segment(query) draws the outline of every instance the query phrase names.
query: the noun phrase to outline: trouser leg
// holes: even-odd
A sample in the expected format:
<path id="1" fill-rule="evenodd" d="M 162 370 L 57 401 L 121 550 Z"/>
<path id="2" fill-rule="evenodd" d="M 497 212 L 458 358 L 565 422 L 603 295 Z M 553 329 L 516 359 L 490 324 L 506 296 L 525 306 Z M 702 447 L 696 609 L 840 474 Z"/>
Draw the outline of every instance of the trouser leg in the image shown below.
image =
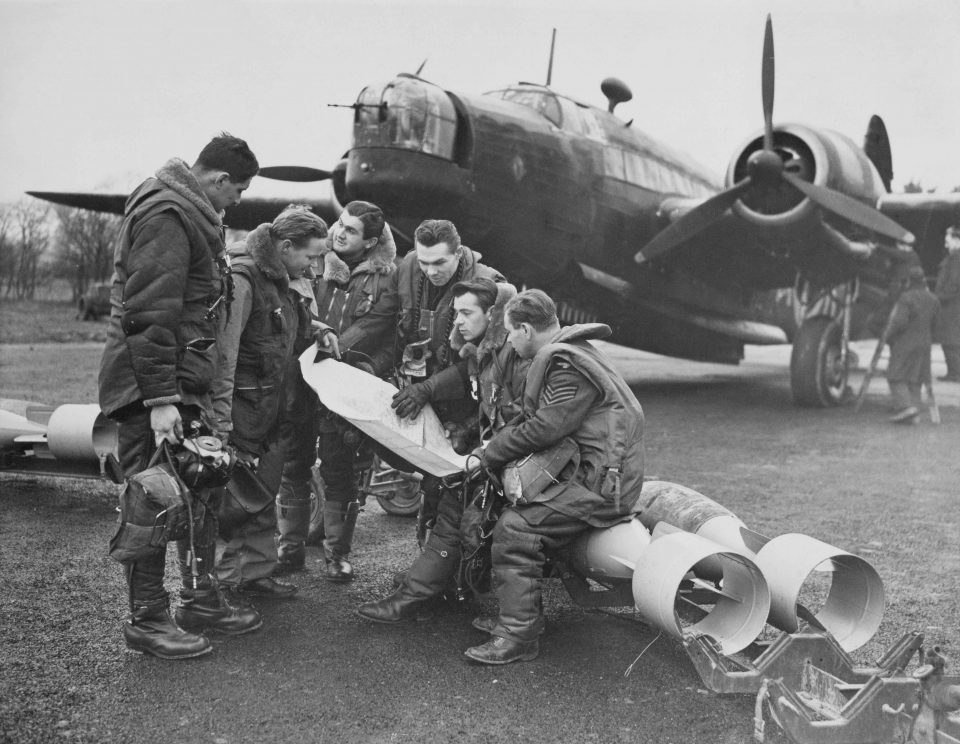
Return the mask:
<path id="1" fill-rule="evenodd" d="M 210 643 L 205 637 L 183 631 L 172 620 L 169 614 L 169 596 L 164 586 L 166 551 L 164 547 L 139 560 L 123 564 L 128 590 L 130 614 L 123 628 L 123 634 L 126 645 L 131 651 L 150 654 L 165 659 L 181 659 L 197 657 L 213 651 Z M 118 453 L 124 474 L 129 477 L 145 469 L 155 450 L 153 433 L 150 427 L 148 410 L 142 409 L 124 417 L 118 424 Z"/>
<path id="2" fill-rule="evenodd" d="M 901 411 L 908 408 L 912 405 L 910 390 L 907 383 L 903 381 L 888 381 L 889 386 L 893 400 L 894 410 Z"/>
<path id="3" fill-rule="evenodd" d="M 279 491 L 276 504 L 278 559 L 280 565 L 289 569 L 297 569 L 304 565 L 306 552 L 305 548 L 309 530 L 311 507 L 311 488 L 309 482 L 297 482 L 290 480 L 284 475 Z"/>
<path id="4" fill-rule="evenodd" d="M 157 610 L 165 610 L 169 605 L 169 596 L 164 586 L 165 558 L 165 549 L 159 549 L 148 557 L 131 563 L 123 563 L 128 583 L 130 607 L 131 612 L 134 617 L 144 614 L 148 615 Z"/>
<path id="5" fill-rule="evenodd" d="M 298 569 L 304 565 L 306 543 L 309 535 L 313 468 L 317 459 L 317 431 L 316 397 L 312 390 L 308 390 L 300 378 L 298 369 L 294 383 L 289 389 L 294 397 L 280 427 L 279 449 L 283 456 L 282 474 L 277 497 L 277 535 L 279 564 L 286 569 Z"/>
<path id="6" fill-rule="evenodd" d="M 515 642 L 524 643 L 535 640 L 543 631 L 541 599 L 541 587 L 546 550 L 557 550 L 592 528 L 587 524 L 550 510 L 539 505 L 529 507 L 509 508 L 502 513 L 493 532 L 492 557 L 494 590 L 500 606 L 500 616 L 492 634 Z M 525 512 L 537 516 L 533 524 L 524 517 Z"/>
<path id="7" fill-rule="evenodd" d="M 922 393 L 922 383 L 911 383 L 913 382 L 907 384 L 911 405 L 919 409 L 923 406 Z"/>
<path id="8" fill-rule="evenodd" d="M 277 549 L 275 537 L 277 524 L 275 508 L 271 505 L 251 516 L 245 524 L 240 527 L 229 541 L 217 539 L 216 576 L 221 585 L 236 587 L 243 582 L 267 577 L 273 574 L 277 565 Z"/>
<path id="9" fill-rule="evenodd" d="M 263 503 L 263 509 L 245 516 L 243 523 L 229 534 L 229 539 L 218 538 L 216 549 L 217 553 L 216 576 L 221 584 L 235 587 L 244 582 L 268 577 L 276 570 L 278 557 L 276 540 L 277 516 L 275 505 L 275 495 L 279 488 L 284 457 L 277 446 L 273 446 L 262 456 L 256 474 L 260 482 L 271 496 L 266 498 L 258 487 L 255 493 L 245 494 L 242 500 L 248 504 Z M 240 488 L 240 481 L 234 481 L 228 488 Z"/>
<path id="10" fill-rule="evenodd" d="M 947 376 L 956 380 L 960 380 L 960 345 L 948 344 L 942 344 L 942 348 L 947 367 Z"/>
<path id="11" fill-rule="evenodd" d="M 118 455 L 121 467 L 125 476 L 129 477 L 145 469 L 155 450 L 154 437 L 149 421 L 149 412 L 145 409 L 119 421 L 117 429 L 118 439 Z"/>
<path id="12" fill-rule="evenodd" d="M 340 431 L 320 431 L 318 442 L 320 462 L 320 472 L 324 482 L 324 491 L 322 507 L 324 536 L 323 543 L 324 555 L 327 567 L 327 579 L 342 583 L 353 579 L 353 568 L 347 560 L 352 548 L 352 540 L 359 511 L 358 488 L 355 470 L 356 446 L 346 443 Z"/>
<path id="13" fill-rule="evenodd" d="M 228 602 L 213 574 L 216 551 L 217 524 L 214 516 L 209 512 L 202 525 L 194 534 L 193 551 L 188 539 L 177 541 L 178 559 L 182 580 L 180 592 L 181 604 L 176 613 L 177 623 L 183 628 L 193 630 L 215 630 L 226 634 L 239 635 L 261 627 L 262 621 L 258 611 L 249 606 L 235 607 Z"/>

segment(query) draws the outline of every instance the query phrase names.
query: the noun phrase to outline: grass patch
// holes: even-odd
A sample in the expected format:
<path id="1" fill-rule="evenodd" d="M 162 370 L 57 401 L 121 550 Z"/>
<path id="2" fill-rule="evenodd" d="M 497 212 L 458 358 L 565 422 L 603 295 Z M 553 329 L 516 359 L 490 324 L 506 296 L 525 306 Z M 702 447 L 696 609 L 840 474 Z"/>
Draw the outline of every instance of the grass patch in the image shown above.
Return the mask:
<path id="1" fill-rule="evenodd" d="M 103 343 L 46 344 L 31 345 L 6 345 L 0 352 L 0 398 L 34 401 L 52 405 L 67 403 L 98 403 L 97 378 Z"/>
<path id="2" fill-rule="evenodd" d="M 83 321 L 78 318 L 76 303 L 68 301 L 16 300 L 0 299 L 0 344 L 25 344 L 105 341 L 108 323 L 106 318 L 96 321 Z"/>
<path id="3" fill-rule="evenodd" d="M 0 305 L 0 369 L 0 398 L 33 401 L 53 405 L 65 403 L 97 403 L 97 374 L 108 325 L 108 320 L 84 321 L 78 319 L 74 302 L 59 300 L 1 300 Z"/>

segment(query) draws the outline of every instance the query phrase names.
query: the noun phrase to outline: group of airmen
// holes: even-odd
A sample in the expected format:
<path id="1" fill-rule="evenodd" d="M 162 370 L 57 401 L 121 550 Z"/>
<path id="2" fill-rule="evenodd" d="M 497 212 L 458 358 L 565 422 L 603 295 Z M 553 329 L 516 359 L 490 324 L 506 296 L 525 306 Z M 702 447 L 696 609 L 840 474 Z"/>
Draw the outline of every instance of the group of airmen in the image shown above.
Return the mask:
<path id="1" fill-rule="evenodd" d="M 312 466 L 319 459 L 324 488 L 322 507 L 325 577 L 334 582 L 351 581 L 354 571 L 348 559 L 360 504 L 356 474 L 370 446 L 359 431 L 324 407 L 300 375 L 298 357 L 312 346 L 372 375 L 401 382 L 391 405 L 400 418 L 416 417 L 428 403 L 435 409 L 456 451 L 467 456 L 467 469 L 500 475 L 507 466 L 542 459 L 551 476 L 504 507 L 493 530 L 491 575 L 500 615 L 473 621 L 490 639 L 464 652 L 475 663 L 500 664 L 536 658 L 544 625 L 540 588 L 546 556 L 588 530 L 631 519 L 642 488 L 644 459 L 642 407 L 608 359 L 588 341 L 611 333 L 602 323 L 560 327 L 554 302 L 540 290 L 519 291 L 464 244 L 450 220 L 427 219 L 415 230 L 414 249 L 401 259 L 382 211 L 371 202 L 351 201 L 330 228 L 306 206 L 292 205 L 233 245 L 225 245 L 222 210 L 238 203 L 260 166 L 244 140 L 223 133 L 209 142 L 192 165 L 174 157 L 130 195 L 116 248 L 110 327 L 99 374 L 100 408 L 118 424 L 120 464 L 128 481 L 157 463 L 159 453 L 189 441 L 219 442 L 235 463 L 227 487 L 190 489 L 197 521 L 188 538 L 176 540 L 182 582 L 179 605 L 171 618 L 164 578 L 166 543 L 143 546 L 124 561 L 131 610 L 122 631 L 128 649 L 167 659 L 195 658 L 212 650 L 206 631 L 237 635 L 260 628 L 263 620 L 249 597 L 289 598 L 297 588 L 277 577 L 303 569 L 310 516 Z M 435 505 L 436 518 L 425 544 L 390 596 L 358 606 L 361 619 L 398 624 L 417 617 L 427 601 L 441 593 L 460 564 L 464 503 L 455 491 L 429 475 L 421 482 L 425 501 Z"/>

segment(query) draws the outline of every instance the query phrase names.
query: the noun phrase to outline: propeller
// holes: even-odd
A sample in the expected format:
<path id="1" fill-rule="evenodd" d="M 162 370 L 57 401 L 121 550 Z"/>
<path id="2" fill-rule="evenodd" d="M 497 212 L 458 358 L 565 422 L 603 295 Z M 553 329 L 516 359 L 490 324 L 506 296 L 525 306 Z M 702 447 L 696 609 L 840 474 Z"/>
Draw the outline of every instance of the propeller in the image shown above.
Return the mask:
<path id="1" fill-rule="evenodd" d="M 913 244 L 914 235 L 875 209 L 843 194 L 805 180 L 796 175 L 796 164 L 785 162 L 774 149 L 773 112 L 775 84 L 774 76 L 775 65 L 772 20 L 768 13 L 765 27 L 761 82 L 762 103 L 764 122 L 763 149 L 752 153 L 747 160 L 747 176 L 728 189 L 702 203 L 654 237 L 635 257 L 637 263 L 648 261 L 677 247 L 721 219 L 724 215 L 743 194 L 754 187 L 761 189 L 775 189 L 784 181 L 823 209 L 873 232 L 903 243 Z"/>
<path id="2" fill-rule="evenodd" d="M 315 168 L 304 166 L 267 166 L 259 169 L 258 175 L 270 179 L 294 182 L 315 182 L 327 180 L 331 178 L 331 172 Z"/>

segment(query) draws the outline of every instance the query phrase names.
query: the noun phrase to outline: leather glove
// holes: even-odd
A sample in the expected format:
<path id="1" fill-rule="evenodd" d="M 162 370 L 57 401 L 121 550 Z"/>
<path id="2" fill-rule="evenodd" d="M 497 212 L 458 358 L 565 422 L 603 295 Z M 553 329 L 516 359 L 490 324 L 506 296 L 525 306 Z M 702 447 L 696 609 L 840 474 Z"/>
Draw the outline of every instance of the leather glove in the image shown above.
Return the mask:
<path id="1" fill-rule="evenodd" d="M 394 395 L 391 404 L 392 407 L 400 418 L 415 418 L 430 399 L 430 394 L 429 387 L 422 383 L 416 383 L 407 386 Z"/>
<path id="2" fill-rule="evenodd" d="M 259 465 L 259 457 L 243 450 L 234 448 L 234 454 L 236 461 L 246 464 L 250 470 L 255 471 Z"/>
<path id="3" fill-rule="evenodd" d="M 336 359 L 340 359 L 341 355 L 338 336 L 331 327 L 317 323 L 323 327 L 317 328 L 314 333 L 314 340 L 318 347 Z"/>

